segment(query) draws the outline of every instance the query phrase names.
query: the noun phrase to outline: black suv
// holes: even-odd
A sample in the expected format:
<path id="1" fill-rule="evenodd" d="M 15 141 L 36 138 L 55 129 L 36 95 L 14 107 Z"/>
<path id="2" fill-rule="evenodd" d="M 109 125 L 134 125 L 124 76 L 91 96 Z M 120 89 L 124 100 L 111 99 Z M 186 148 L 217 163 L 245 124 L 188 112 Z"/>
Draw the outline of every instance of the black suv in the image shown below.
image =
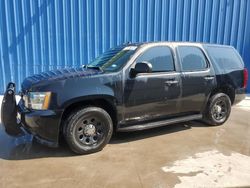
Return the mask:
<path id="1" fill-rule="evenodd" d="M 224 123 L 229 117 L 232 105 L 244 99 L 246 89 L 248 73 L 240 56 L 234 48 L 229 46 L 195 43 L 155 42 L 157 43 L 140 43 L 123 45 L 109 50 L 87 65 L 80 68 L 73 68 L 46 72 L 26 78 L 22 84 L 20 94 L 21 98 L 17 106 L 15 98 L 15 83 L 9 83 L 5 93 L 1 111 L 2 122 L 5 127 L 6 132 L 12 135 L 18 135 L 25 131 L 33 134 L 37 141 L 50 146 L 57 146 L 60 134 L 64 137 L 71 149 L 75 152 L 81 154 L 99 151 L 109 142 L 113 131 L 130 131 L 147 129 L 162 126 L 173 123 L 202 119 L 207 125 L 219 125 Z"/>

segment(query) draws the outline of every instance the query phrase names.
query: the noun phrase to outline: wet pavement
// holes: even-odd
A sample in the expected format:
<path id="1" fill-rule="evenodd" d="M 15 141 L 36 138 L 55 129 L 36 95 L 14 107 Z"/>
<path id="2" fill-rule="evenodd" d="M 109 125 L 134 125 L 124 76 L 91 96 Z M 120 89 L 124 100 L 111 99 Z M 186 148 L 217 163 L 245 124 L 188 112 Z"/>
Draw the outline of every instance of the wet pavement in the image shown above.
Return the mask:
<path id="1" fill-rule="evenodd" d="M 230 118 L 223 126 L 209 127 L 197 121 L 171 125 L 155 129 L 130 133 L 121 133 L 113 137 L 110 143 L 102 151 L 94 154 L 78 156 L 71 152 L 64 142 L 58 149 L 46 147 L 32 141 L 32 137 L 28 135 L 18 138 L 8 137 L 0 124 L 0 187 L 115 187 L 214 187 L 221 187 L 250 186 L 250 112 L 249 108 L 234 107 Z"/>

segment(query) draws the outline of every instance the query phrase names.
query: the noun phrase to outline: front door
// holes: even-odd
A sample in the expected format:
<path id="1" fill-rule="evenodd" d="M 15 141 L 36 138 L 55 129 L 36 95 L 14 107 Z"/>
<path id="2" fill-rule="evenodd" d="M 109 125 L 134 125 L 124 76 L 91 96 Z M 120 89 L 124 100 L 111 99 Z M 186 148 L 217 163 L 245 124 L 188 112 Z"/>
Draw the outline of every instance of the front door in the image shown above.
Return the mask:
<path id="1" fill-rule="evenodd" d="M 145 121 L 154 119 L 161 118 L 168 115 L 177 113 L 179 112 L 178 103 L 180 95 L 180 73 L 175 71 L 175 65 L 173 56 L 170 47 L 160 45 L 162 46 L 156 46 L 150 47 L 146 49 L 138 57 L 130 68 L 135 66 L 134 65 L 139 62 L 146 61 L 152 64 L 152 73 L 141 73 L 131 78 L 128 72 L 127 78 L 125 82 L 124 93 L 124 117 L 125 123 L 138 123 L 138 121 Z"/>

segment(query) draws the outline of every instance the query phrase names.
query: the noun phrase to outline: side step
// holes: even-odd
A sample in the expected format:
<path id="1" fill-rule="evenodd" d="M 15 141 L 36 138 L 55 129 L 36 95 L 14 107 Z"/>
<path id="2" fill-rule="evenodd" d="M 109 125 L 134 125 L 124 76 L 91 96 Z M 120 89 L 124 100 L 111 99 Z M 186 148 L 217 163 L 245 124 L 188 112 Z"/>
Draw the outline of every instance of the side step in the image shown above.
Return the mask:
<path id="1" fill-rule="evenodd" d="M 117 131 L 120 132 L 128 132 L 132 131 L 141 130 L 149 129 L 163 126 L 176 123 L 184 122 L 193 120 L 197 120 L 202 118 L 202 115 L 200 114 L 196 114 L 198 115 L 192 115 L 181 117 L 175 118 L 164 120 L 148 123 L 135 125 L 123 127 L 118 128 Z"/>

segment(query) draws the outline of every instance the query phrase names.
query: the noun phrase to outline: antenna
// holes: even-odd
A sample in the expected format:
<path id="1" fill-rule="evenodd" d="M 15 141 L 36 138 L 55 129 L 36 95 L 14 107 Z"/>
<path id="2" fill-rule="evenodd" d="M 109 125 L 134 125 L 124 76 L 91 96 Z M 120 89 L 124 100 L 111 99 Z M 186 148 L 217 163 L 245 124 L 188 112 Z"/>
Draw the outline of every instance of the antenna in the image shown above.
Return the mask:
<path id="1" fill-rule="evenodd" d="M 133 42 L 130 41 L 126 41 L 128 42 L 124 42 L 123 45 L 131 44 Z"/>

